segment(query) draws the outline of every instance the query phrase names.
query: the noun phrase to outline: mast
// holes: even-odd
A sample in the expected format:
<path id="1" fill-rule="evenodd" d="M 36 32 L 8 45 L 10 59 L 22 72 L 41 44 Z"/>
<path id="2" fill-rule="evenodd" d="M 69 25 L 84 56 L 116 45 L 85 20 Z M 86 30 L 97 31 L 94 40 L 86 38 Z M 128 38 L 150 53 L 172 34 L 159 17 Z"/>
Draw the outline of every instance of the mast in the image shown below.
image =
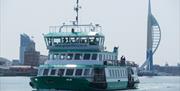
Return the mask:
<path id="1" fill-rule="evenodd" d="M 76 13 L 76 23 L 78 26 L 79 20 L 79 10 L 81 7 L 79 5 L 79 0 L 77 0 L 76 3 L 76 7 L 74 9 Z"/>
<path id="2" fill-rule="evenodd" d="M 147 29 L 147 47 L 146 54 L 147 52 L 146 57 L 146 58 L 148 61 L 147 69 L 152 71 L 153 61 L 153 52 L 152 54 L 153 48 L 152 49 L 153 41 L 153 36 L 152 32 L 153 34 L 152 26 L 153 22 L 152 24 L 152 20 L 151 5 L 151 1 L 149 0 L 148 10 L 148 14 Z"/>

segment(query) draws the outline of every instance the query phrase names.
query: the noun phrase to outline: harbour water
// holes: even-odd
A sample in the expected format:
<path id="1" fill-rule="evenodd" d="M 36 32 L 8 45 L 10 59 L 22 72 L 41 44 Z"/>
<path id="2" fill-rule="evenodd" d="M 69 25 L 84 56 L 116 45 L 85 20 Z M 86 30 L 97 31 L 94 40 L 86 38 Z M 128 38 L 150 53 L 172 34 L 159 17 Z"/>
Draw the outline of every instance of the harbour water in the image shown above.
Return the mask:
<path id="1" fill-rule="evenodd" d="M 180 76 L 155 76 L 153 77 L 139 77 L 140 81 L 140 83 L 138 89 L 122 90 L 123 91 L 180 91 Z M 0 77 L 0 91 L 37 91 L 33 89 L 29 86 L 30 77 Z"/>

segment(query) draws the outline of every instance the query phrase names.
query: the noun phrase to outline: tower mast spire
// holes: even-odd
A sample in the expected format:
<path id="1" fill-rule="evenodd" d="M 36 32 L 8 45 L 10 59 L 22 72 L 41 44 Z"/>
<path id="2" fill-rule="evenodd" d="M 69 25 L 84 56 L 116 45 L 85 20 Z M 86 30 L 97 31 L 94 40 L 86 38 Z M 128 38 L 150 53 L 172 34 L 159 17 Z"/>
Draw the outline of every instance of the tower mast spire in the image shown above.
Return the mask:
<path id="1" fill-rule="evenodd" d="M 76 12 L 76 23 L 78 26 L 79 20 L 79 10 L 81 7 L 79 5 L 79 0 L 77 0 L 76 3 L 76 7 L 74 9 Z"/>
<path id="2" fill-rule="evenodd" d="M 148 10 L 148 14 L 151 14 L 151 0 L 149 0 Z"/>

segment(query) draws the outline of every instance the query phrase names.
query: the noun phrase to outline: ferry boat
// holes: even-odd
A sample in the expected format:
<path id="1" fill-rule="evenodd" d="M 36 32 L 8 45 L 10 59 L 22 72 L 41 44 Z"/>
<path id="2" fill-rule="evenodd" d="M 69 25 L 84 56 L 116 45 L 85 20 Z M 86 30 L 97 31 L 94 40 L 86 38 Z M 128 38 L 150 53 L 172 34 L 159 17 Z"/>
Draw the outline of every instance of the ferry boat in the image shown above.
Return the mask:
<path id="1" fill-rule="evenodd" d="M 35 89 L 39 90 L 43 89 L 58 90 L 62 90 L 85 91 L 91 91 L 102 90 L 100 91 L 113 90 L 135 88 L 138 86 L 139 80 L 137 74 L 136 67 L 131 67 L 133 66 L 128 65 L 124 57 L 121 58 L 121 60 L 118 60 L 118 47 L 114 47 L 112 52 L 106 50 L 105 45 L 104 47 L 105 36 L 103 35 L 101 26 L 98 24 L 93 25 L 92 23 L 88 24 L 78 24 L 79 1 L 77 0 L 75 10 L 77 14 L 76 19 L 72 24 L 65 24 L 65 23 L 61 26 L 51 26 L 49 30 L 54 30 L 52 31 L 46 34 L 43 34 L 46 45 L 48 50 L 49 50 L 48 59 L 44 65 L 39 65 L 38 72 L 37 76 L 30 78 L 30 86 Z M 58 33 L 53 31 L 58 29 Z"/>

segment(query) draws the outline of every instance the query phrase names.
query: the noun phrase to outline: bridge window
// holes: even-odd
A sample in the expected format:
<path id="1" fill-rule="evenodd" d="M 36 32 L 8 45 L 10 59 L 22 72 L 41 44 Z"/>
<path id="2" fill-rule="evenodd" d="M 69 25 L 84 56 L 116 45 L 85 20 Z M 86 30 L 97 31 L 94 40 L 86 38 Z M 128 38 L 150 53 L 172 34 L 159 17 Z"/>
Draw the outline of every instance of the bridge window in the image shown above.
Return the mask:
<path id="1" fill-rule="evenodd" d="M 76 69 L 75 75 L 77 76 L 81 76 L 82 74 L 82 69 Z"/>
<path id="2" fill-rule="evenodd" d="M 93 37 L 89 37 L 89 44 L 91 45 L 95 45 L 95 41 L 94 40 L 95 38 Z"/>
<path id="3" fill-rule="evenodd" d="M 87 37 L 81 37 L 80 39 L 80 43 L 87 43 Z"/>
<path id="4" fill-rule="evenodd" d="M 97 58 L 97 54 L 92 54 L 92 60 L 96 60 Z"/>
<path id="5" fill-rule="evenodd" d="M 67 77 L 68 76 L 72 76 L 74 71 L 74 69 L 67 69 L 66 72 Z"/>
<path id="6" fill-rule="evenodd" d="M 75 55 L 75 60 L 80 60 L 82 58 L 82 54 L 78 53 L 76 54 Z"/>
<path id="7" fill-rule="evenodd" d="M 70 40 L 71 43 L 75 43 L 76 41 L 74 37 L 71 37 Z"/>
<path id="8" fill-rule="evenodd" d="M 74 54 L 70 53 L 67 55 L 67 60 L 72 60 L 73 59 L 73 55 Z"/>
<path id="9" fill-rule="evenodd" d="M 84 76 L 90 75 L 90 69 L 85 69 L 84 72 Z"/>
<path id="10" fill-rule="evenodd" d="M 90 54 L 84 54 L 84 58 L 82 59 L 86 60 L 89 60 L 90 58 Z"/>
<path id="11" fill-rule="evenodd" d="M 53 42 L 53 39 L 51 38 L 47 38 L 47 45 L 52 46 Z"/>
<path id="12" fill-rule="evenodd" d="M 64 72 L 64 69 L 59 69 L 58 72 L 58 76 L 63 76 Z"/>
<path id="13" fill-rule="evenodd" d="M 43 75 L 45 76 L 48 75 L 49 69 L 44 69 Z"/>
<path id="14" fill-rule="evenodd" d="M 51 71 L 50 75 L 55 75 L 56 71 L 56 69 L 51 69 Z"/>
<path id="15" fill-rule="evenodd" d="M 60 40 L 59 38 L 54 38 L 54 45 L 57 46 L 59 44 Z"/>

